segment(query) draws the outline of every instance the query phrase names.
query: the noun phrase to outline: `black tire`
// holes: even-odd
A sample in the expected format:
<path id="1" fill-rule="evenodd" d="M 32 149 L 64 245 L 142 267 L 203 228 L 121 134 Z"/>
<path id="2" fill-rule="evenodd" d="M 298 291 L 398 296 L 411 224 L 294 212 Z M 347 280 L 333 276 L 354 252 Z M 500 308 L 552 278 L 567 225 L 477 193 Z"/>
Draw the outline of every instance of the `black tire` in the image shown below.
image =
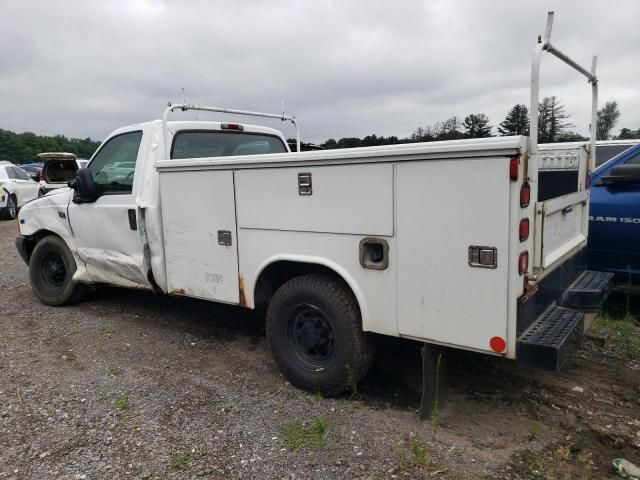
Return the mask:
<path id="1" fill-rule="evenodd" d="M 72 254 L 64 241 L 57 236 L 51 235 L 43 238 L 38 242 L 33 251 L 29 263 L 29 272 L 32 289 L 42 303 L 53 306 L 59 306 L 76 302 L 81 300 L 88 288 L 84 285 L 73 282 L 72 277 L 76 270 L 76 264 Z"/>
<path id="2" fill-rule="evenodd" d="M 9 195 L 7 201 L 7 206 L 1 210 L 1 217 L 4 219 L 12 220 L 16 218 L 18 213 L 17 202 L 15 195 Z"/>
<path id="3" fill-rule="evenodd" d="M 275 293 L 268 307 L 266 321 L 268 339 L 275 358 L 286 377 L 294 385 L 307 390 L 332 395 L 340 394 L 355 386 L 369 370 L 373 359 L 373 341 L 362 329 L 361 318 L 356 299 L 344 283 L 327 275 L 309 274 L 291 279 L 282 285 Z"/>

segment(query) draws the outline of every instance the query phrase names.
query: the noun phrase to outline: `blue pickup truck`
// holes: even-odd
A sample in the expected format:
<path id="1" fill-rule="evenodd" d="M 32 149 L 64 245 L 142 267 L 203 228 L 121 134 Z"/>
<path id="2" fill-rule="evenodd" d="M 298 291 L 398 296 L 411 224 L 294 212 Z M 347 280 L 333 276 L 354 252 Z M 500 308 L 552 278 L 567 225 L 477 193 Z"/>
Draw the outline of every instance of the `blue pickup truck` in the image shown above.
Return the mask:
<path id="1" fill-rule="evenodd" d="M 588 257 L 589 269 L 611 272 L 626 278 L 629 273 L 636 280 L 640 279 L 640 143 L 617 155 L 595 169 L 591 176 L 590 222 L 588 249 Z"/>

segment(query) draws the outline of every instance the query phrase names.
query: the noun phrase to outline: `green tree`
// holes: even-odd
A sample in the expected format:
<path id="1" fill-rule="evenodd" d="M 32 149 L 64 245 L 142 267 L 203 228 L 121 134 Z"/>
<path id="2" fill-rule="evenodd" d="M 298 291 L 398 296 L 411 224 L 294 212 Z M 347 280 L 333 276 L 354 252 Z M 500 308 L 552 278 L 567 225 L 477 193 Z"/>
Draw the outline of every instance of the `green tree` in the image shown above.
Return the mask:
<path id="1" fill-rule="evenodd" d="M 558 137 L 562 135 L 567 129 L 575 126 L 566 121 L 569 117 L 565 110 L 565 107 L 557 100 L 555 96 L 545 97 L 538 107 L 538 143 L 551 143 L 556 142 Z"/>
<path id="2" fill-rule="evenodd" d="M 76 154 L 79 158 L 89 158 L 101 143 L 91 140 L 90 138 L 82 139 L 68 138 L 64 135 L 46 136 L 37 135 L 31 132 L 26 132 L 18 134 L 7 130 L 0 129 L 0 160 L 8 160 L 14 163 L 27 163 L 37 160 L 37 154 L 48 151 L 64 151 Z"/>
<path id="3" fill-rule="evenodd" d="M 640 137 L 640 130 L 639 128 L 636 132 L 628 128 L 621 128 L 619 135 L 615 138 L 619 140 L 634 139 L 639 139 Z"/>
<path id="4" fill-rule="evenodd" d="M 521 135 L 529 135 L 529 112 L 527 107 L 523 104 L 515 104 L 507 114 L 504 121 L 499 124 L 498 131 L 501 136 Z"/>
<path id="5" fill-rule="evenodd" d="M 611 131 L 615 126 L 618 121 L 621 114 L 616 101 L 605 102 L 605 106 L 597 112 L 597 119 L 596 136 L 597 140 L 607 140 Z"/>
<path id="6" fill-rule="evenodd" d="M 470 138 L 475 138 L 490 137 L 492 127 L 489 123 L 489 119 L 484 113 L 480 113 L 476 114 L 471 114 L 466 117 L 463 123 L 466 136 Z"/>

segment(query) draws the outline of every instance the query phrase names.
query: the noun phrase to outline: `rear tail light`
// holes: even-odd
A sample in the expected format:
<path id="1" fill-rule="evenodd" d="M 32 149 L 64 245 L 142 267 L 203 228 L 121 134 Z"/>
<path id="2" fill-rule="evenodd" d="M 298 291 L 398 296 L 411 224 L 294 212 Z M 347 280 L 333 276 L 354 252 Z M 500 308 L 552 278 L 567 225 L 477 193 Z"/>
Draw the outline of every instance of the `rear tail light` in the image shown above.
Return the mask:
<path id="1" fill-rule="evenodd" d="M 519 229 L 519 236 L 520 242 L 526 241 L 529 237 L 530 223 L 528 218 L 527 218 L 520 220 Z"/>
<path id="2" fill-rule="evenodd" d="M 520 194 L 520 204 L 521 208 L 524 208 L 529 206 L 530 202 L 530 198 L 531 192 L 530 185 L 527 183 L 523 183 L 521 187 Z"/>
<path id="3" fill-rule="evenodd" d="M 231 123 L 222 123 L 220 126 L 221 129 L 228 130 L 233 130 L 240 131 L 244 130 L 244 129 L 243 125 L 239 124 Z"/>
<path id="4" fill-rule="evenodd" d="M 528 252 L 525 251 L 520 254 L 518 264 L 518 271 L 520 275 L 522 275 L 526 272 L 528 271 L 528 263 L 529 259 Z"/>
<path id="5" fill-rule="evenodd" d="M 519 161 L 519 157 L 514 157 L 510 159 L 509 167 L 509 171 L 510 179 L 514 181 L 518 179 Z"/>

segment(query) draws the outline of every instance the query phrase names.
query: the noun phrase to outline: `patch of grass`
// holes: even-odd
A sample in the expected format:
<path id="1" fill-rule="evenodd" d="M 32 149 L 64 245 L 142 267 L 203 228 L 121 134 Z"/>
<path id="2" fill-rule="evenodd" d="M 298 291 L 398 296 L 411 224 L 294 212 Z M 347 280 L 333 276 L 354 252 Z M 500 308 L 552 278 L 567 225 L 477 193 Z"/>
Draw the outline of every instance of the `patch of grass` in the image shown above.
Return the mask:
<path id="1" fill-rule="evenodd" d="M 127 397 L 122 397 L 117 399 L 113 402 L 114 409 L 115 408 L 121 410 L 125 410 L 129 408 L 129 401 Z"/>
<path id="2" fill-rule="evenodd" d="M 415 466 L 426 466 L 429 462 L 428 458 L 427 445 L 419 439 L 415 439 L 411 444 L 411 454 L 412 464 Z"/>
<path id="3" fill-rule="evenodd" d="M 115 376 L 119 376 L 123 374 L 124 372 L 125 371 L 121 368 L 116 368 L 118 367 L 109 369 L 109 371 L 110 375 Z"/>
<path id="4" fill-rule="evenodd" d="M 430 461 L 428 453 L 428 448 L 425 442 L 417 438 L 412 440 L 408 446 L 405 442 L 396 452 L 398 469 L 401 471 L 405 471 L 414 468 L 420 468 L 430 466 Z"/>
<path id="5" fill-rule="evenodd" d="M 329 426 L 328 420 L 317 418 L 309 424 L 297 421 L 286 426 L 281 429 L 281 433 L 283 440 L 284 447 L 291 451 L 309 447 L 320 447 L 325 441 L 324 436 Z"/>
<path id="6" fill-rule="evenodd" d="M 358 384 L 357 377 L 352 367 L 348 363 L 345 367 L 347 375 L 347 380 L 348 390 L 350 393 L 350 397 L 349 395 L 350 400 L 354 400 L 359 401 L 361 398 L 358 388 Z"/>
<path id="7" fill-rule="evenodd" d="M 595 336 L 606 338 L 614 349 L 635 358 L 640 358 L 640 324 L 634 316 L 627 312 L 622 319 L 615 319 L 606 314 L 600 313 L 595 319 L 589 331 L 589 333 Z"/>
<path id="8" fill-rule="evenodd" d="M 189 452 L 184 452 L 173 455 L 170 460 L 170 464 L 171 468 L 178 470 L 185 469 L 189 463 L 198 458 L 198 453 L 191 451 Z"/>
<path id="9" fill-rule="evenodd" d="M 538 421 L 533 421 L 529 423 L 528 430 L 528 440 L 531 441 L 535 440 L 539 436 L 542 431 L 542 426 Z"/>

